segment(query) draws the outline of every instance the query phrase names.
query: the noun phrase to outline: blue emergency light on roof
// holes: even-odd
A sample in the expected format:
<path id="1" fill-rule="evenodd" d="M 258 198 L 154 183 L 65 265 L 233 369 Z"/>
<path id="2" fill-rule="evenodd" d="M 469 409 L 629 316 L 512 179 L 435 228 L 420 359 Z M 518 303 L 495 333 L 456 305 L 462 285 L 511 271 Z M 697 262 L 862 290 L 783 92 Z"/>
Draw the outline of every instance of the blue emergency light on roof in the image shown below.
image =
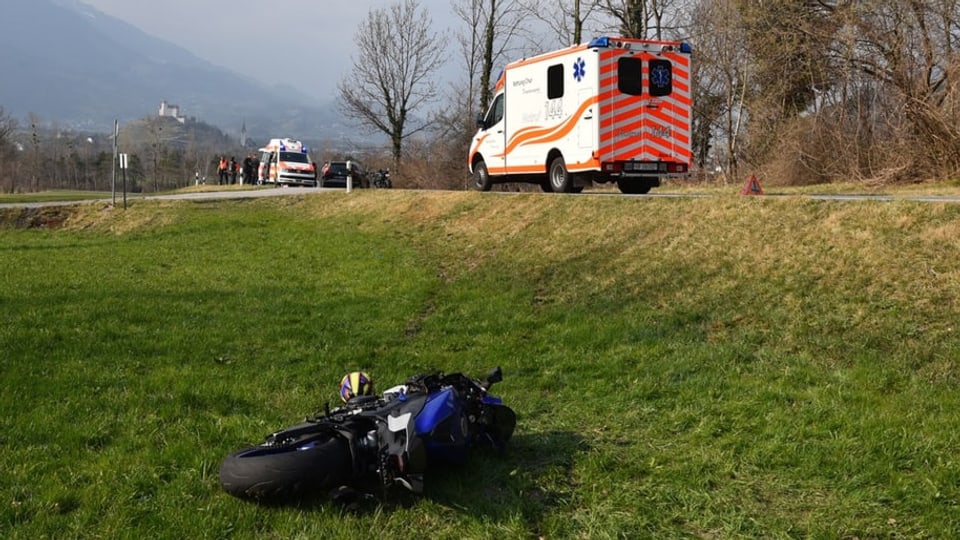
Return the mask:
<path id="1" fill-rule="evenodd" d="M 683 53 L 688 54 L 692 54 L 692 46 L 688 43 L 683 41 L 680 45 L 680 52 Z"/>
<path id="2" fill-rule="evenodd" d="M 610 38 L 605 36 L 606 37 L 601 37 L 595 38 L 588 44 L 588 48 L 599 47 L 603 47 L 605 48 L 610 46 Z"/>

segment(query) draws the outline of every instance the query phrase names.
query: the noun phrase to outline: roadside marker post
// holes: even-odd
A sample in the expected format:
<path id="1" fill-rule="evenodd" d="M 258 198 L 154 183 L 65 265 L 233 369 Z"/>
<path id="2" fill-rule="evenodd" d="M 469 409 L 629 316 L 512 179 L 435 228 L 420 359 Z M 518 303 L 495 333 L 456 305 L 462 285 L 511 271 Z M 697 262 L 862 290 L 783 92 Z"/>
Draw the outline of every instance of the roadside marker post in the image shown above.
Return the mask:
<path id="1" fill-rule="evenodd" d="M 124 153 L 119 154 L 120 168 L 122 171 L 123 204 L 125 210 L 127 207 L 127 191 L 126 176 L 126 172 L 128 165 L 128 154 Z"/>

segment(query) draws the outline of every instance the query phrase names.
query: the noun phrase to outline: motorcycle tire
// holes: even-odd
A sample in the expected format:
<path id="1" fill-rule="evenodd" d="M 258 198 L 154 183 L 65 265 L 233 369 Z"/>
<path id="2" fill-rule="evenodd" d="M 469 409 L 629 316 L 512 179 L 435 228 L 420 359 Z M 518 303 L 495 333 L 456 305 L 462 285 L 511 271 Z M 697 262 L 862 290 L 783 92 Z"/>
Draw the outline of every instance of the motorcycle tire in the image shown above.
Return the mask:
<path id="1" fill-rule="evenodd" d="M 351 474 L 351 456 L 346 440 L 324 435 L 286 446 L 278 447 L 255 446 L 232 453 L 223 460 L 219 472 L 220 485 L 227 493 L 240 498 L 266 502 L 307 495 L 330 489 L 346 482 Z"/>

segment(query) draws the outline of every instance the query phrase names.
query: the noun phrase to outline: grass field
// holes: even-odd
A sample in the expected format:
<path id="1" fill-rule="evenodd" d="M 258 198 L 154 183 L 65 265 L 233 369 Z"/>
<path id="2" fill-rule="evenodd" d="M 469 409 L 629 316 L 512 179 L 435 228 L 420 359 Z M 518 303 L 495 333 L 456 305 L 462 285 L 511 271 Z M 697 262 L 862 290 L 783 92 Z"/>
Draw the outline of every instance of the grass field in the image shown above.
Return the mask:
<path id="1" fill-rule="evenodd" d="M 0 538 L 336 538 L 420 536 L 434 538 L 960 538 L 960 319 L 960 205 L 907 202 L 838 202 L 722 196 L 692 199 L 364 191 L 223 202 L 136 201 L 126 211 L 93 204 L 49 209 L 0 209 Z M 268 508 L 235 499 L 220 491 L 216 473 L 222 456 L 333 402 L 342 373 L 365 368 L 383 388 L 429 368 L 480 374 L 502 365 L 506 379 L 496 390 L 519 414 L 517 432 L 506 456 L 476 455 L 468 465 L 430 474 L 425 495 L 348 512 L 321 500 Z"/>

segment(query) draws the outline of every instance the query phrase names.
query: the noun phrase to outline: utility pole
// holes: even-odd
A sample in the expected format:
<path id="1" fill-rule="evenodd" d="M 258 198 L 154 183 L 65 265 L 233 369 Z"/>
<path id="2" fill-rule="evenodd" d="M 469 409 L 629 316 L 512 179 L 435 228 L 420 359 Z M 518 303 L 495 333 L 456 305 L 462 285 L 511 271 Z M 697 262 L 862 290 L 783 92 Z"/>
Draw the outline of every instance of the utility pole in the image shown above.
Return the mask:
<path id="1" fill-rule="evenodd" d="M 112 205 L 116 207 L 116 170 L 118 151 L 118 135 L 119 131 L 117 118 L 115 121 L 115 125 L 113 141 L 113 152 L 111 169 L 112 167 Z"/>

